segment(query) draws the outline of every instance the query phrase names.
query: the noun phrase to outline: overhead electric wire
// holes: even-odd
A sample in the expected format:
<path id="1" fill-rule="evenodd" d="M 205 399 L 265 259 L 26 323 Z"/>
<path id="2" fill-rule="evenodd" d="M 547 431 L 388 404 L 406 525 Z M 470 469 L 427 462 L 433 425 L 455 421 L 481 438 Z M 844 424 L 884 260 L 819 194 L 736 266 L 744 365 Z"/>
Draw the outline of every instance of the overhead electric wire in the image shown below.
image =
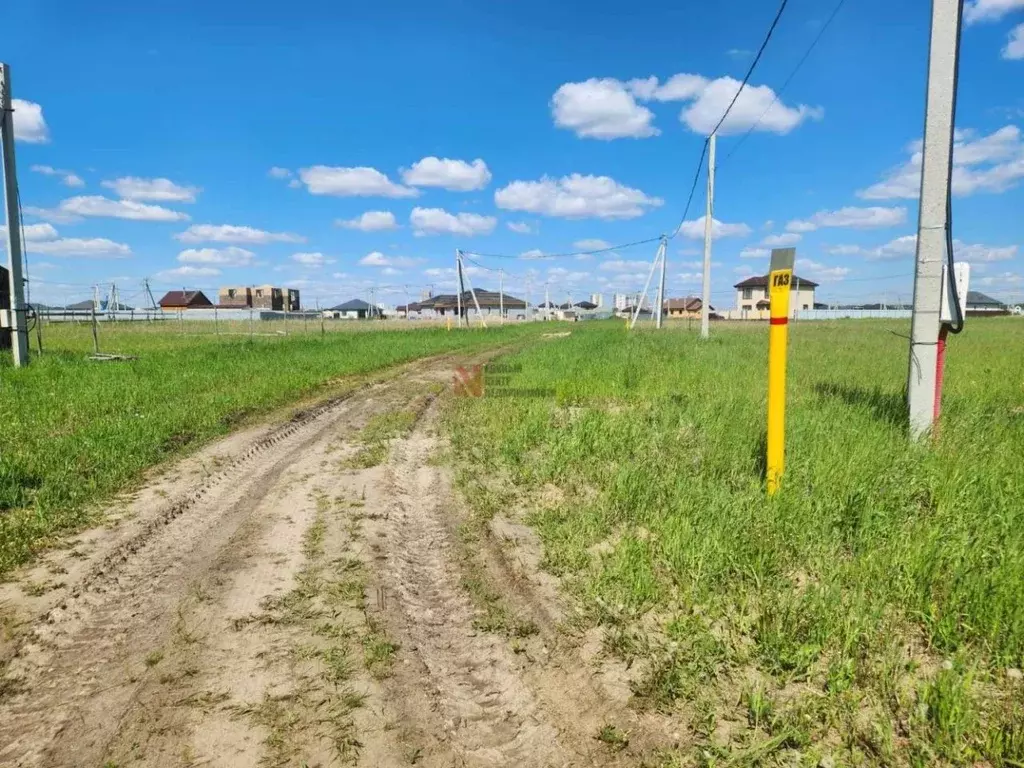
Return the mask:
<path id="1" fill-rule="evenodd" d="M 946 218 L 945 225 L 947 268 L 947 280 L 951 290 L 951 311 L 955 313 L 956 320 L 948 326 L 949 333 L 958 334 L 963 330 L 964 323 L 954 271 L 954 241 L 952 231 L 953 224 L 952 211 L 952 182 L 954 167 L 955 129 L 962 23 L 964 0 L 959 1 L 957 11 L 957 30 L 954 53 L 954 65 L 950 124 L 949 155 L 946 194 Z"/>
<path id="2" fill-rule="evenodd" d="M 463 255 L 471 255 L 483 258 L 492 258 L 525 261 L 539 261 L 557 258 L 566 258 L 584 255 L 594 255 L 656 242 L 660 240 L 660 236 L 625 243 L 607 246 L 598 249 L 586 250 L 575 250 L 558 253 L 547 254 L 545 253 L 540 256 L 525 258 L 522 254 L 518 255 L 487 253 L 463 249 L 459 249 Z"/>
<path id="3" fill-rule="evenodd" d="M 714 135 L 724 123 L 748 82 L 763 54 L 788 4 L 788 0 L 782 0 L 762 43 L 748 69 L 740 85 L 725 111 L 709 135 Z M 708 148 L 708 139 L 705 139 L 692 186 L 680 221 L 669 239 L 673 239 L 677 236 L 685 222 L 693 197 Z"/>
<path id="4" fill-rule="evenodd" d="M 797 73 L 806 61 L 847 0 L 840 0 L 826 21 L 822 26 L 806 51 L 776 93 L 768 106 L 732 148 L 729 153 L 717 167 L 726 164 L 761 122 L 778 101 Z"/>

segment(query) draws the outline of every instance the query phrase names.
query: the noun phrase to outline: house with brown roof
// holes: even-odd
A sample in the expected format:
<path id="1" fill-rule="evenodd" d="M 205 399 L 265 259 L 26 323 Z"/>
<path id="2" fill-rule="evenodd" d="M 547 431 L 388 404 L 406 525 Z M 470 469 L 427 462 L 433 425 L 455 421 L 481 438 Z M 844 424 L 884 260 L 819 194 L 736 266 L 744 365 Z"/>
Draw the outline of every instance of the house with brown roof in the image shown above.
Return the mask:
<path id="1" fill-rule="evenodd" d="M 175 311 L 184 309 L 201 308 L 208 308 L 213 307 L 213 303 L 200 291 L 169 291 L 160 299 L 158 303 L 161 308 L 166 311 Z"/>
<path id="2" fill-rule="evenodd" d="M 683 298 L 670 298 L 664 301 L 664 312 L 667 317 L 686 318 L 700 317 L 702 308 L 702 299 L 699 297 L 688 296 Z M 714 313 L 714 306 L 709 306 L 710 311 Z"/>
<path id="3" fill-rule="evenodd" d="M 742 319 L 766 319 L 769 315 L 769 277 L 765 275 L 750 277 L 734 285 L 736 292 L 736 309 Z M 794 317 L 800 310 L 812 310 L 815 305 L 815 289 L 819 286 L 816 282 L 794 275 L 790 284 L 790 316 Z"/>

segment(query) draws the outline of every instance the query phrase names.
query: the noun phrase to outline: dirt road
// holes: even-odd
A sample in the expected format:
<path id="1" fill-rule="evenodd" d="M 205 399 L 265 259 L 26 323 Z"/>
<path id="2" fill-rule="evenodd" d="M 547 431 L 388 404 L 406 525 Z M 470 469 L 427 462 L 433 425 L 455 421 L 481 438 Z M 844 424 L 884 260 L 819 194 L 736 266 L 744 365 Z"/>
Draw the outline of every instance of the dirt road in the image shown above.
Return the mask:
<path id="1" fill-rule="evenodd" d="M 407 366 L 401 374 L 303 411 L 284 423 L 238 433 L 171 467 L 130 499 L 111 507 L 108 524 L 79 536 L 0 588 L 5 674 L 0 690 L 0 766 L 63 766 L 549 766 L 634 764 L 644 749 L 643 724 L 558 628 L 561 608 L 556 591 L 535 569 L 536 551 L 527 531 L 506 522 L 504 533 L 473 538 L 438 455 L 444 445 L 435 432 L 439 393 L 449 384 L 454 360 L 442 359 Z"/>

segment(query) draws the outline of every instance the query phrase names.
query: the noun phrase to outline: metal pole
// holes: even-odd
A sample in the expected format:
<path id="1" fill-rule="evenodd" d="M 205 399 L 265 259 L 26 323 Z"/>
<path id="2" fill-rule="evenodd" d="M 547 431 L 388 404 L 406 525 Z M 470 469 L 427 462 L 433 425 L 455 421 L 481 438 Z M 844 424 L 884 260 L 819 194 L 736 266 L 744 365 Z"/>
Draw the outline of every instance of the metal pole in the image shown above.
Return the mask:
<path id="1" fill-rule="evenodd" d="M 96 306 L 94 302 L 91 312 L 91 319 L 92 333 L 94 344 L 94 353 L 99 354 L 98 326 L 97 319 Z"/>
<path id="2" fill-rule="evenodd" d="M 499 311 L 501 320 L 500 321 L 503 326 L 505 321 L 505 317 L 503 295 L 503 270 L 499 269 Z"/>
<path id="3" fill-rule="evenodd" d="M 701 318 L 701 338 L 709 338 L 710 324 L 711 270 L 711 262 L 714 186 L 716 135 L 712 134 L 709 138 L 709 148 L 706 205 L 704 241 Z"/>
<path id="4" fill-rule="evenodd" d="M 29 346 L 22 266 L 23 260 L 21 222 L 15 158 L 15 144 L 10 76 L 10 67 L 6 64 L 0 64 L 0 144 L 2 148 L 2 161 L 5 190 L 7 234 L 11 308 L 8 314 L 11 333 L 13 360 L 16 368 L 29 364 Z"/>
<path id="5" fill-rule="evenodd" d="M 545 282 L 545 321 L 550 320 L 550 310 L 551 308 L 549 294 L 549 283 Z"/>
<path id="6" fill-rule="evenodd" d="M 664 300 L 666 276 L 667 248 L 666 243 L 666 239 L 663 235 L 661 248 L 662 252 L 660 278 L 657 296 L 657 309 L 656 328 L 662 328 L 664 308 Z"/>
<path id="7" fill-rule="evenodd" d="M 947 198 L 950 172 L 956 88 L 960 4 L 958 0 L 933 0 L 922 165 L 922 172 L 907 391 L 910 435 L 916 439 L 926 434 L 932 429 L 935 408 L 937 347 L 939 336 L 943 265 L 946 255 Z"/>
<path id="8" fill-rule="evenodd" d="M 216 304 L 214 307 L 214 322 L 215 334 L 219 336 L 220 334 L 218 320 L 218 310 Z"/>
<path id="9" fill-rule="evenodd" d="M 642 305 L 647 296 L 651 281 L 658 264 L 658 260 L 663 257 L 663 251 L 666 246 L 666 240 L 660 243 L 643 289 L 643 293 L 638 295 L 635 302 L 634 314 L 628 327 L 632 329 L 635 325 L 642 309 Z"/>
<path id="10" fill-rule="evenodd" d="M 529 275 L 527 275 L 526 280 L 526 297 L 525 318 L 527 321 L 531 320 L 530 300 L 531 296 L 531 279 Z"/>
<path id="11" fill-rule="evenodd" d="M 456 256 L 458 283 L 457 296 L 457 301 L 458 325 L 461 327 L 463 323 L 462 310 L 463 312 L 462 297 L 464 290 L 463 272 L 461 252 L 456 248 Z"/>

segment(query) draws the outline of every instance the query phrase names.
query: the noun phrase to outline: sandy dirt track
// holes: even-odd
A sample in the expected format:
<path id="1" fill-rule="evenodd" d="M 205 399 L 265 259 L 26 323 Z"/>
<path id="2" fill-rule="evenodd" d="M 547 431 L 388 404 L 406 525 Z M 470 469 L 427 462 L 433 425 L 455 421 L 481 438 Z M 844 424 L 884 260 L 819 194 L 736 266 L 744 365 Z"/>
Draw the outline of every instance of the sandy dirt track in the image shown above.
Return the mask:
<path id="1" fill-rule="evenodd" d="M 480 362 L 486 355 L 472 359 L 441 358 L 405 366 L 397 375 L 301 411 L 286 422 L 237 433 L 166 469 L 128 500 L 111 506 L 109 524 L 83 534 L 0 587 L 0 608 L 7 630 L 0 649 L 5 666 L 0 695 L 0 766 L 64 766 L 556 766 L 633 765 L 662 738 L 629 704 L 606 672 L 584 661 L 583 648 L 558 628 L 562 609 L 556 586 L 536 569 L 536 544 L 524 527 L 500 519 L 467 548 L 462 508 L 439 456 L 444 443 L 436 433 L 438 403 L 457 363 Z M 467 585 L 468 577 L 500 596 L 519 633 L 481 626 L 481 605 Z M 370 444 L 366 436 L 384 414 L 398 415 L 396 431 L 382 443 Z M 607 724 L 632 735 L 628 745 L 602 742 L 596 735 Z"/>

